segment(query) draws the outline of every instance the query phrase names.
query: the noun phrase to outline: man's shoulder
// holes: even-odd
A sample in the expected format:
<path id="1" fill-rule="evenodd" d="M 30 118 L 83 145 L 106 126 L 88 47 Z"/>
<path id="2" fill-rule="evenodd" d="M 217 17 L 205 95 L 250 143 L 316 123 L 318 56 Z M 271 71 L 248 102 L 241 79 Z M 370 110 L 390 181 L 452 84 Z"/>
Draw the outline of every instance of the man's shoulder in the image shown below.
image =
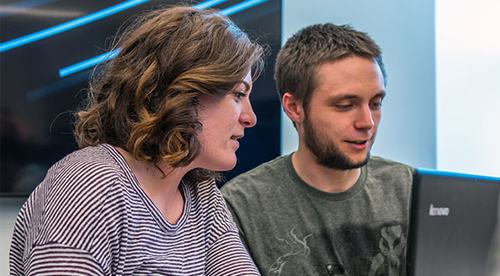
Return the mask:
<path id="1" fill-rule="evenodd" d="M 371 156 L 368 163 L 368 167 L 372 169 L 381 170 L 398 170 L 407 171 L 412 173 L 416 169 L 406 164 L 396 161 L 384 158 L 377 156 Z"/>
<path id="2" fill-rule="evenodd" d="M 283 179 L 283 176 L 287 174 L 289 169 L 287 167 L 290 165 L 286 163 L 290 161 L 290 155 L 280 156 L 272 160 L 262 164 L 250 170 L 235 177 L 222 186 L 221 191 L 225 194 L 235 190 L 243 190 L 247 191 L 252 190 L 256 191 L 260 189 L 265 189 L 275 183 L 276 183 L 277 179 Z"/>
<path id="3" fill-rule="evenodd" d="M 413 167 L 403 163 L 379 157 L 374 156 L 370 158 L 367 167 L 368 173 L 368 177 L 372 182 L 378 180 L 385 183 L 398 183 L 407 186 L 411 185 L 411 184 L 415 170 Z"/>

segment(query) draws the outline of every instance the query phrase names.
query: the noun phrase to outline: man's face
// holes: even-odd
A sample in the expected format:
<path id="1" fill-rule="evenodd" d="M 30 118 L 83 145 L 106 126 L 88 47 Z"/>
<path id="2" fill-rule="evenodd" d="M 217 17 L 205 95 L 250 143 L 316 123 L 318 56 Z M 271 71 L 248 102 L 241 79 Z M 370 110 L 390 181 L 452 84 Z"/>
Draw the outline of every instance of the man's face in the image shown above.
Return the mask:
<path id="1" fill-rule="evenodd" d="M 326 167 L 343 170 L 358 168 L 366 164 L 368 160 L 371 147 L 374 141 L 378 125 L 381 118 L 381 106 L 385 93 L 384 79 L 376 60 L 352 56 L 332 62 L 326 62 L 319 66 L 316 72 L 316 88 L 313 92 L 308 106 L 304 108 L 304 118 L 302 122 L 301 135 L 306 147 L 317 159 L 317 163 Z"/>

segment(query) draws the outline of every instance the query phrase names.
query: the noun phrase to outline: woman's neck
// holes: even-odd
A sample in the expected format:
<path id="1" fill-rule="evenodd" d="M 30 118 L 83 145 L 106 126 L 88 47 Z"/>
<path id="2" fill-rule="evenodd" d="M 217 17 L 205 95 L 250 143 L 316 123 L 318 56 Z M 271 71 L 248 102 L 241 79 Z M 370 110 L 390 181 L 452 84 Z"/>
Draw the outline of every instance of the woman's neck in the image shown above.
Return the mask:
<path id="1" fill-rule="evenodd" d="M 184 208 L 184 199 L 179 189 L 180 184 L 184 175 L 188 172 L 189 168 L 173 168 L 167 165 L 160 165 L 158 168 L 153 162 L 147 161 L 140 161 L 136 159 L 129 153 L 123 149 L 117 147 L 117 149 L 125 159 L 136 178 L 140 186 L 160 211 L 165 219 L 170 223 L 175 224 L 181 216 Z"/>

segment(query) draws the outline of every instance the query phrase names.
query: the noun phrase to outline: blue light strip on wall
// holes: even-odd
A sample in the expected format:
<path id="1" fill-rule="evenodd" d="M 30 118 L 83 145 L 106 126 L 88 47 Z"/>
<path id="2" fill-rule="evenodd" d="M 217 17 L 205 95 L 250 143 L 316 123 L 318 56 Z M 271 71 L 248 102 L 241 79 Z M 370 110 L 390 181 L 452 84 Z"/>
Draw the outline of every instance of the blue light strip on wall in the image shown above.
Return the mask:
<path id="1" fill-rule="evenodd" d="M 60 68 L 59 73 L 60 77 L 64 77 L 77 72 L 91 67 L 96 65 L 100 62 L 105 61 L 114 57 L 115 57 L 119 50 L 115 50 L 115 51 L 107 53 L 101 55 L 78 63 L 61 69 Z M 230 15 L 239 12 L 269 0 L 248 0 L 219 11 L 223 14 Z M 199 9 L 206 9 L 226 1 L 228 0 L 210 0 L 192 6 Z"/>
<path id="2" fill-rule="evenodd" d="M 223 14 L 227 15 L 231 15 L 235 13 L 239 12 L 265 2 L 269 0 L 248 0 L 239 3 L 227 8 L 220 11 Z"/>
<path id="3" fill-rule="evenodd" d="M 118 53 L 120 49 L 117 49 L 112 51 L 81 62 L 75 64 L 59 70 L 59 73 L 60 77 L 63 77 L 88 68 L 93 66 L 101 62 L 114 58 Z"/>
<path id="4" fill-rule="evenodd" d="M 114 14 L 133 7 L 141 4 L 145 2 L 152 1 L 150 0 L 130 0 L 119 4 L 99 11 L 52 27 L 47 29 L 43 30 L 27 35 L 11 40 L 6 42 L 0 43 L 0 52 L 2 52 L 49 37 L 74 28 L 78 27 Z"/>
<path id="5" fill-rule="evenodd" d="M 193 6 L 194 8 L 203 9 L 201 10 L 209 8 L 227 1 L 229 0 L 210 0 L 208 1 L 202 2 Z"/>

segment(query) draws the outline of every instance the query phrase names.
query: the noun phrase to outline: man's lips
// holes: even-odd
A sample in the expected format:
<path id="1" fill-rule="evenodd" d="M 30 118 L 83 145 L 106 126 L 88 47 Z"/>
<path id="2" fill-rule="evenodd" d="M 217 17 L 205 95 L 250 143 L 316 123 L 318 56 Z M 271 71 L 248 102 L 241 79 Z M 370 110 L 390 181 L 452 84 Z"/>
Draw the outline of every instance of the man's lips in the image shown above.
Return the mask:
<path id="1" fill-rule="evenodd" d="M 357 145 L 363 145 L 367 143 L 368 142 L 370 141 L 368 140 L 355 140 L 349 141 L 349 140 L 345 142 L 351 143 Z"/>
<path id="2" fill-rule="evenodd" d="M 361 150 L 363 150 L 367 148 L 370 144 L 371 139 L 362 139 L 358 140 L 348 140 L 344 141 L 346 142 L 354 148 Z"/>

